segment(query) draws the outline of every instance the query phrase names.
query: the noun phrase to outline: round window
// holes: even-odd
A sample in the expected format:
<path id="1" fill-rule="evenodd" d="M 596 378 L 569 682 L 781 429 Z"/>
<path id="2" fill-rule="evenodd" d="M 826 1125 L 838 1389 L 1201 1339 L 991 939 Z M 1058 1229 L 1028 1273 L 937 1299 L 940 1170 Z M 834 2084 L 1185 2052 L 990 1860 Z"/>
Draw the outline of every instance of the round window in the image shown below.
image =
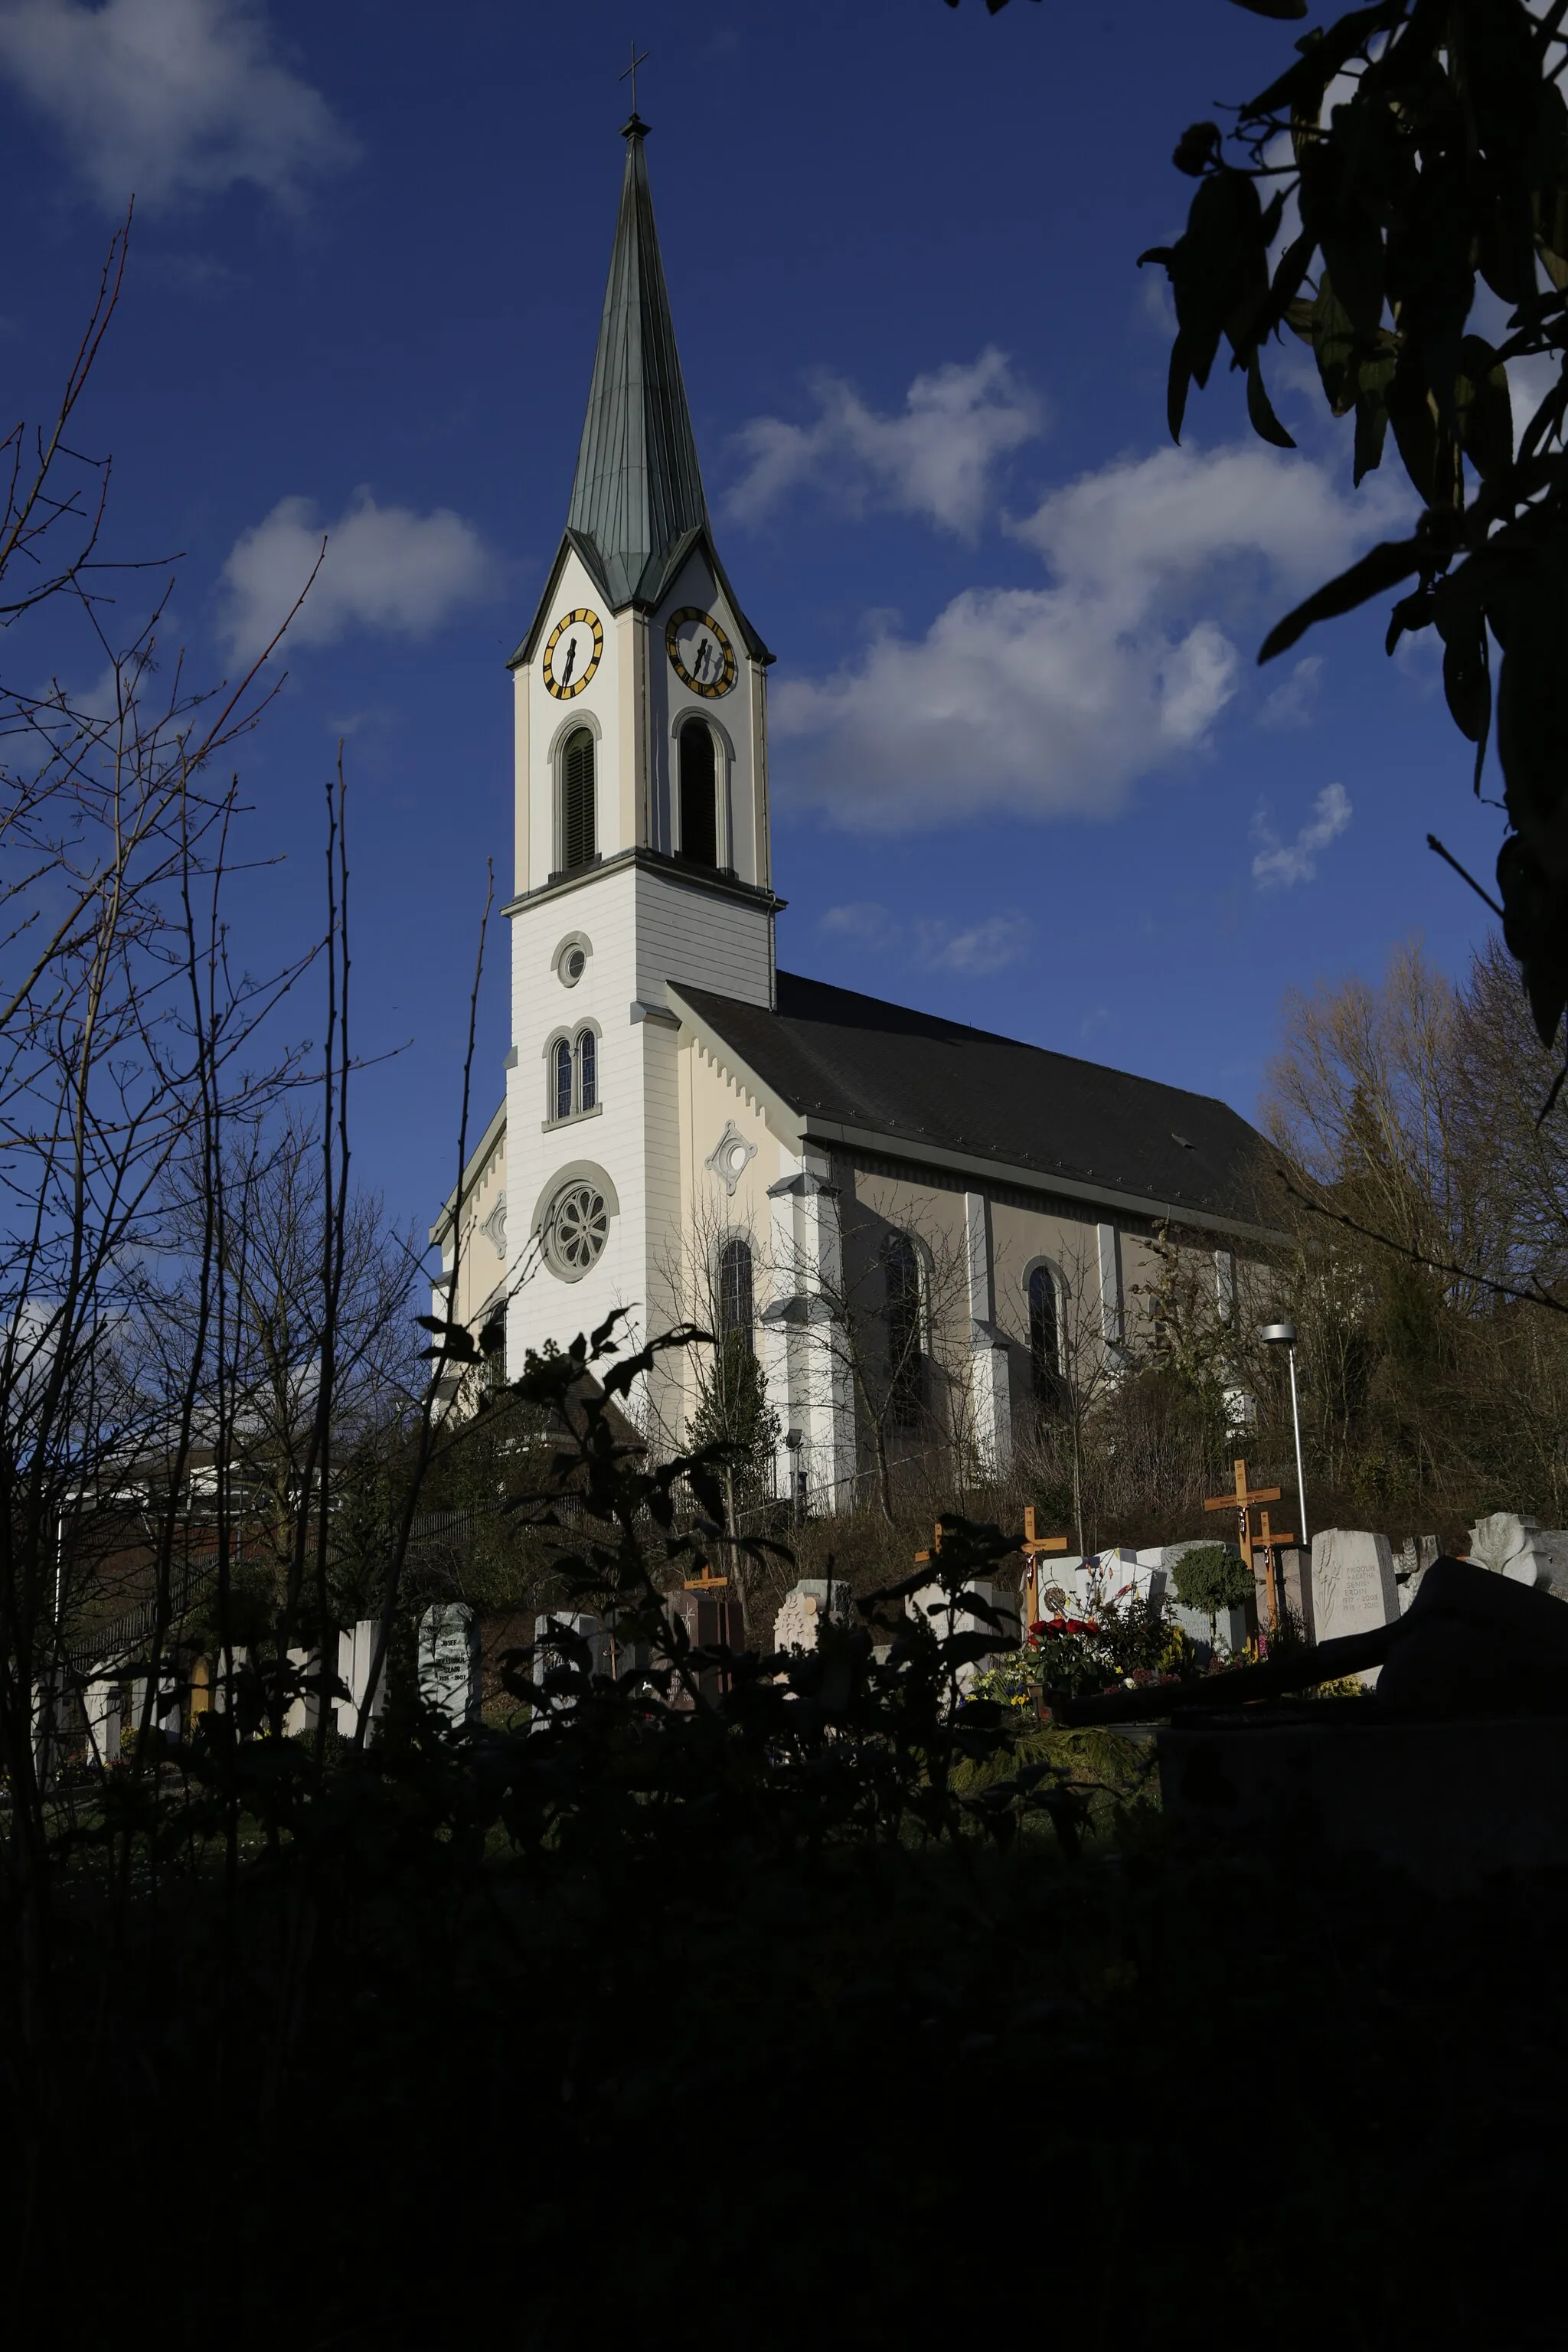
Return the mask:
<path id="1" fill-rule="evenodd" d="M 584 951 L 579 947 L 574 947 L 565 960 L 564 970 L 568 982 L 574 984 L 580 980 L 585 969 L 586 958 Z"/>
<path id="2" fill-rule="evenodd" d="M 604 1192 L 591 1179 L 578 1178 L 564 1184 L 552 1201 L 544 1222 L 543 1240 L 545 1254 L 552 1270 L 563 1279 L 575 1280 L 587 1274 L 602 1255 L 607 1240 L 610 1213 Z"/>

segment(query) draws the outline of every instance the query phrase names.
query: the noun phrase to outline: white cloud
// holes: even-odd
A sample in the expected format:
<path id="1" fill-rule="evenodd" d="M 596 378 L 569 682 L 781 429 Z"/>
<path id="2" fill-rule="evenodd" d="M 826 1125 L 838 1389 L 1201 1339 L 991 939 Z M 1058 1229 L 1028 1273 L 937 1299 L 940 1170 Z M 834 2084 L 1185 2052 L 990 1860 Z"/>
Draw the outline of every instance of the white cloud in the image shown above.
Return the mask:
<path id="1" fill-rule="evenodd" d="M 897 928 L 889 910 L 879 902 L 857 901 L 827 908 L 818 919 L 818 928 L 832 935 L 854 940 L 873 946 L 890 943 Z"/>
<path id="2" fill-rule="evenodd" d="M 1313 817 L 1300 828 L 1293 843 L 1282 845 L 1260 811 L 1253 824 L 1253 838 L 1261 845 L 1253 859 L 1252 877 L 1260 887 L 1289 887 L 1316 878 L 1318 855 L 1348 828 L 1352 814 L 1352 803 L 1342 783 L 1332 782 L 1316 796 Z"/>
<path id="3" fill-rule="evenodd" d="M 121 208 L 132 194 L 153 208 L 247 182 L 286 202 L 297 201 L 310 178 L 354 159 L 358 143 L 334 118 L 321 94 L 275 58 L 266 17 L 255 0 L 109 0 L 96 8 L 78 0 L 0 0 L 0 69 L 59 133 L 74 166 L 109 205 Z"/>
<path id="4" fill-rule="evenodd" d="M 1320 656 L 1308 656 L 1297 660 L 1288 678 L 1268 697 L 1259 714 L 1260 723 L 1273 727 L 1300 727 L 1309 724 L 1323 662 Z"/>
<path id="5" fill-rule="evenodd" d="M 378 505 L 368 490 L 361 489 L 338 522 L 323 526 L 311 501 L 301 497 L 284 498 L 265 520 L 238 538 L 220 573 L 221 631 L 237 657 L 254 656 L 269 641 L 304 586 L 326 537 L 327 548 L 321 568 L 289 632 L 288 646 L 326 645 L 356 626 L 413 635 L 427 633 L 491 586 L 495 565 L 474 527 L 447 508 L 422 516 L 405 507 Z"/>
<path id="6" fill-rule="evenodd" d="M 805 427 L 770 415 L 752 419 L 735 436 L 747 467 L 726 499 L 729 512 L 744 522 L 759 521 L 789 493 L 805 485 L 830 491 L 838 505 L 857 513 L 874 504 L 919 516 L 962 537 L 973 538 L 991 501 L 995 470 L 1001 460 L 1039 433 L 1043 417 L 1038 399 L 1014 377 L 1005 354 L 989 347 L 971 365 L 949 364 L 914 379 L 900 414 L 879 415 L 841 378 L 824 373 L 813 384 L 819 415 Z"/>
<path id="7" fill-rule="evenodd" d="M 1173 448 L 1114 463 L 1055 492 L 1013 532 L 1046 558 L 1056 584 L 1040 588 L 969 588 L 953 598 L 921 637 L 878 622 L 862 654 L 824 679 L 782 681 L 771 708 L 782 791 L 856 827 L 893 831 L 936 825 L 999 807 L 1033 815 L 1116 814 L 1132 780 L 1199 746 L 1237 688 L 1243 657 L 1215 614 L 1240 603 L 1249 647 L 1293 598 L 1341 570 L 1404 504 L 1398 484 L 1369 484 L 1353 496 L 1337 489 L 1327 468 L 1251 444 L 1203 455 Z"/>
<path id="8" fill-rule="evenodd" d="M 1028 918 L 1019 914 L 997 914 L 968 926 L 959 926 L 943 918 L 917 922 L 916 938 L 920 961 L 929 968 L 977 976 L 994 973 L 1021 961 L 1027 954 L 1035 929 Z"/>
<path id="9" fill-rule="evenodd" d="M 897 916 L 881 902 L 861 900 L 827 908 L 818 919 L 819 929 L 879 951 L 903 948 L 910 959 L 924 968 L 976 976 L 993 973 L 1024 959 L 1031 944 L 1036 926 L 1026 915 L 1012 912 L 991 915 L 968 925 L 946 917 Z"/>

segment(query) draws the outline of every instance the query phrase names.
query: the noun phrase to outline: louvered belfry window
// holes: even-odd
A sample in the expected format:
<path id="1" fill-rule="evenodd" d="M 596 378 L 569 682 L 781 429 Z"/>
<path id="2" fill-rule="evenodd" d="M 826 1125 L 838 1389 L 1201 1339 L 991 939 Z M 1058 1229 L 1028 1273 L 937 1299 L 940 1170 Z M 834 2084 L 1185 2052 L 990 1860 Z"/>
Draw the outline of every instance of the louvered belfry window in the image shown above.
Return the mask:
<path id="1" fill-rule="evenodd" d="M 710 866 L 718 865 L 718 841 L 715 741 L 711 730 L 701 719 L 688 719 L 679 730 L 680 852 L 685 858 Z"/>
<path id="2" fill-rule="evenodd" d="M 563 867 L 568 870 L 589 864 L 595 854 L 595 738 L 587 728 L 576 729 L 567 739 L 562 751 L 563 828 Z"/>

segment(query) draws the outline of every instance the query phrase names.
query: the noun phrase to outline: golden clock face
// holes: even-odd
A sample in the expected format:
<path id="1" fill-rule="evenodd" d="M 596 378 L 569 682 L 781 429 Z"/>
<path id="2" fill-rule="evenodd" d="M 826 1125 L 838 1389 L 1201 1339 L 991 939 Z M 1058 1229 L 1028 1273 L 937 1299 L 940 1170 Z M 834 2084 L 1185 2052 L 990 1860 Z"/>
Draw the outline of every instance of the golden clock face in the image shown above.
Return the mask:
<path id="1" fill-rule="evenodd" d="M 547 690 L 557 699 L 571 699 L 582 692 L 592 679 L 603 656 L 604 628 L 597 615 L 587 608 L 576 608 L 559 620 L 548 641 L 543 656 L 542 676 Z"/>
<path id="2" fill-rule="evenodd" d="M 683 685 L 707 698 L 716 698 L 729 692 L 735 683 L 737 668 L 733 648 L 725 632 L 710 614 L 698 607 L 682 608 L 670 615 L 666 633 L 667 648 L 672 667 Z"/>

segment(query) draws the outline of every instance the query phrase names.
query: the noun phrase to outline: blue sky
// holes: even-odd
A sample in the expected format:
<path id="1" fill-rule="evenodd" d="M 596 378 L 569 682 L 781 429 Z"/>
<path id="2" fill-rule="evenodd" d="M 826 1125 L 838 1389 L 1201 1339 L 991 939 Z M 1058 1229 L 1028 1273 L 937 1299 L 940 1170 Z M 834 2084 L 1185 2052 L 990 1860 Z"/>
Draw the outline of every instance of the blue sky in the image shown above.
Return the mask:
<path id="1" fill-rule="evenodd" d="M 452 1177 L 460 1045 L 487 856 L 510 871 L 510 653 L 531 615 L 563 522 L 622 171 L 623 67 L 635 24 L 654 199 L 710 503 L 735 587 L 773 650 L 772 782 L 784 965 L 1221 1096 L 1253 1114 L 1287 986 L 1382 966 L 1390 946 L 1419 930 L 1436 961 L 1460 970 L 1485 913 L 1424 845 L 1429 825 L 1483 876 L 1496 852 L 1496 814 L 1476 805 L 1426 644 L 1385 662 L 1379 617 L 1337 624 L 1262 674 L 1252 656 L 1270 620 L 1405 511 L 1394 474 L 1351 491 L 1348 435 L 1323 418 L 1300 346 L 1274 360 L 1275 403 L 1301 446 L 1286 458 L 1250 438 L 1236 378 L 1193 398 L 1184 455 L 1164 436 L 1165 293 L 1135 256 L 1179 229 L 1190 187 L 1167 163 L 1181 127 L 1269 77 L 1290 35 L 1218 0 L 951 10 L 937 0 L 749 0 L 704 13 L 657 0 L 300 4 L 300 0 L 0 0 L 0 164 L 9 268 L 0 296 L 0 408 L 37 415 L 68 356 L 110 227 L 134 189 L 138 214 L 127 291 L 78 439 L 115 454 L 115 550 L 183 553 L 174 614 L 197 669 L 229 671 L 289 601 L 325 527 L 329 558 L 288 648 L 279 702 L 239 755 L 254 851 L 284 858 L 243 883 L 237 929 L 258 969 L 305 934 L 319 911 L 321 785 L 345 736 L 354 859 L 359 1171 L 402 1223 L 425 1222 Z M 479 1118 L 499 1100 L 506 1031 L 505 926 L 496 926 L 484 995 Z"/>

